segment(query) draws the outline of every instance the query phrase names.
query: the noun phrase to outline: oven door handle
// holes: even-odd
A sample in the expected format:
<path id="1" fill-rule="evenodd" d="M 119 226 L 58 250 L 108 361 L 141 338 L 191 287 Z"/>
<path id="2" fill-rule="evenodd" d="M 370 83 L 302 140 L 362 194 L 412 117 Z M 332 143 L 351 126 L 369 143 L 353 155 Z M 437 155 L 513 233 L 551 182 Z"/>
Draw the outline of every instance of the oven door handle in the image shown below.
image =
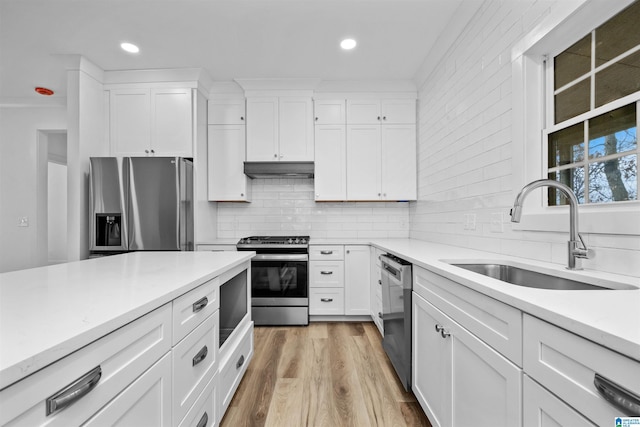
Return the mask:
<path id="1" fill-rule="evenodd" d="M 252 259 L 252 261 L 308 261 L 308 254 L 256 254 Z"/>

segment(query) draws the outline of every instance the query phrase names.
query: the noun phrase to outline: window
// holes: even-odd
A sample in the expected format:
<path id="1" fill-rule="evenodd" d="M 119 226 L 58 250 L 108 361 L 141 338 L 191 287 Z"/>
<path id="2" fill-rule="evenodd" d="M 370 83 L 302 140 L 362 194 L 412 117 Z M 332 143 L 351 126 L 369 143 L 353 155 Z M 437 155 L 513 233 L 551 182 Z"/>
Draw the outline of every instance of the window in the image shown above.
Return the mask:
<path id="1" fill-rule="evenodd" d="M 640 30 L 637 24 L 640 20 L 640 1 L 636 1 L 576 42 L 546 62 L 547 99 L 548 103 L 544 143 L 546 152 L 546 169 L 548 178 L 564 183 L 573 189 L 580 204 L 593 204 L 634 201 L 638 200 L 638 145 L 637 141 L 638 107 L 640 100 Z M 547 206 L 568 204 L 566 198 L 558 191 L 550 188 L 547 193 Z"/>

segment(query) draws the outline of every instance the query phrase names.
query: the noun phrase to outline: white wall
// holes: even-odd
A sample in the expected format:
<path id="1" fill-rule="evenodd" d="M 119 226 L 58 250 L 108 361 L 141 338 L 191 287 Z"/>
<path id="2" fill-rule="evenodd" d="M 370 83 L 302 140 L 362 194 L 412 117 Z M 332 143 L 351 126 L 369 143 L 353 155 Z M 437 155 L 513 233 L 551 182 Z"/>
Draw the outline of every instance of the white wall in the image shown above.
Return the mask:
<path id="1" fill-rule="evenodd" d="M 252 183 L 252 203 L 218 203 L 218 239 L 236 239 L 253 235 L 309 235 L 313 238 L 377 238 L 408 237 L 409 203 L 375 202 L 357 202 L 317 203 L 314 199 L 313 179 L 254 179 Z"/>
<path id="2" fill-rule="evenodd" d="M 37 188 L 38 130 L 66 130 L 66 109 L 62 107 L 49 107 L 0 107 L 0 272 L 16 270 L 36 266 L 38 262 L 37 245 L 39 228 L 46 230 L 45 224 L 37 224 Z M 19 217 L 29 217 L 29 227 L 18 227 Z"/>
<path id="3" fill-rule="evenodd" d="M 560 2 L 544 1 L 485 1 L 467 26 L 419 89 L 419 201 L 411 204 L 411 238 L 450 244 L 566 265 L 566 249 L 567 233 L 537 232 L 512 230 L 508 214 L 519 188 L 514 188 L 515 169 L 521 165 L 512 166 L 512 106 L 513 102 L 511 48 L 537 25 L 551 16 Z M 583 261 L 584 268 L 640 276 L 640 238 L 630 235 L 585 234 L 588 245 L 596 251 L 596 259 Z M 468 213 L 476 216 L 476 230 L 465 229 L 465 217 Z M 499 223 L 492 226 L 492 219 L 497 219 Z"/>

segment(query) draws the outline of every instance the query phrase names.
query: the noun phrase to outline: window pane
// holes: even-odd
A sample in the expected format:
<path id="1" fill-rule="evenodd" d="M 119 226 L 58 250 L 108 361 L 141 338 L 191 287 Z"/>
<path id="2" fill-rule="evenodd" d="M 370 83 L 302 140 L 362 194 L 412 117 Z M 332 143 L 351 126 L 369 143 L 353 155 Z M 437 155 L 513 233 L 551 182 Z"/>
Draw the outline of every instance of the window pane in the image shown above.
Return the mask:
<path id="1" fill-rule="evenodd" d="M 576 168 L 568 169 L 556 172 L 552 172 L 547 175 L 549 179 L 560 182 L 570 187 L 573 191 L 580 204 L 584 204 L 584 168 Z M 568 204 L 568 200 L 561 191 L 551 187 L 548 187 L 548 206 L 566 205 Z"/>
<path id="2" fill-rule="evenodd" d="M 588 35 L 561 53 L 554 58 L 554 88 L 555 90 L 577 79 L 590 71 L 591 65 L 591 34 Z"/>
<path id="3" fill-rule="evenodd" d="M 634 103 L 629 105 L 604 114 L 589 120 L 589 158 L 593 159 L 604 156 L 633 150 L 637 147 L 636 124 L 636 104 Z"/>
<path id="4" fill-rule="evenodd" d="M 640 43 L 640 31 L 638 31 L 638 25 L 640 21 L 640 2 L 634 2 L 633 4 L 596 29 L 596 67 L 610 60 L 634 47 Z"/>
<path id="5" fill-rule="evenodd" d="M 590 110 L 590 79 L 587 78 L 555 96 L 555 122 L 556 124 L 583 113 Z"/>
<path id="6" fill-rule="evenodd" d="M 596 107 L 600 106 L 635 92 L 640 91 L 640 51 L 639 51 L 604 69 L 596 74 L 595 79 L 595 103 Z"/>
<path id="7" fill-rule="evenodd" d="M 597 162 L 589 165 L 589 199 L 591 203 L 604 203 L 616 201 L 637 200 L 637 155 L 633 154 L 604 162 Z"/>
<path id="8" fill-rule="evenodd" d="M 584 125 L 580 123 L 548 135 L 548 167 L 551 168 L 581 161 L 584 159 Z"/>

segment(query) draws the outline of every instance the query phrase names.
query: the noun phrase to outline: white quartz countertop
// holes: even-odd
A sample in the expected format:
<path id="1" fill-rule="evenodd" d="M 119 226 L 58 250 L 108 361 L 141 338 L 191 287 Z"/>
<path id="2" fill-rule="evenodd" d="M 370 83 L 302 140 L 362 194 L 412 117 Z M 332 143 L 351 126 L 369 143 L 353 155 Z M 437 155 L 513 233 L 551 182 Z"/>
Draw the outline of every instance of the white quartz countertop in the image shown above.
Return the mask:
<path id="1" fill-rule="evenodd" d="M 255 252 L 136 252 L 0 274 L 0 389 L 4 388 L 166 303 L 230 269 L 251 259 Z"/>
<path id="2" fill-rule="evenodd" d="M 570 271 L 559 265 L 515 257 L 409 239 L 392 239 L 380 240 L 372 239 L 371 244 L 383 250 L 424 268 L 549 322 L 634 359 L 640 361 L 640 277 L 623 276 L 586 270 L 578 271 Z M 453 266 L 442 260 L 506 261 L 513 264 L 525 264 L 533 269 L 589 283 L 614 286 L 618 283 L 635 286 L 635 290 L 546 290 L 513 285 Z"/>

